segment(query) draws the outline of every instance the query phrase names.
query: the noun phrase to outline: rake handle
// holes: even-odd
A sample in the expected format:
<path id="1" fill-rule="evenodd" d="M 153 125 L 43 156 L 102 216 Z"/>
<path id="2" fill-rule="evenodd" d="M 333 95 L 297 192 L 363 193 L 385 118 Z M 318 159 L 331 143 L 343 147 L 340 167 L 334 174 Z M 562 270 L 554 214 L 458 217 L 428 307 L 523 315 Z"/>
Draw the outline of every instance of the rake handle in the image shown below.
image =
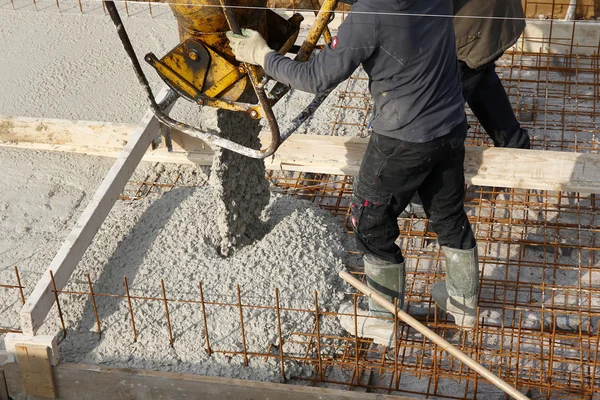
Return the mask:
<path id="1" fill-rule="evenodd" d="M 462 352 L 450 343 L 402 310 L 398 310 L 398 318 L 409 325 L 446 351 L 458 359 L 487 380 L 513 398 L 519 400 L 528 400 L 530 399 L 512 386 L 474 360 Z M 338 274 L 342 279 L 366 295 L 380 305 L 393 314 L 396 312 L 395 306 L 377 293 L 354 277 L 346 271 L 342 271 Z"/>

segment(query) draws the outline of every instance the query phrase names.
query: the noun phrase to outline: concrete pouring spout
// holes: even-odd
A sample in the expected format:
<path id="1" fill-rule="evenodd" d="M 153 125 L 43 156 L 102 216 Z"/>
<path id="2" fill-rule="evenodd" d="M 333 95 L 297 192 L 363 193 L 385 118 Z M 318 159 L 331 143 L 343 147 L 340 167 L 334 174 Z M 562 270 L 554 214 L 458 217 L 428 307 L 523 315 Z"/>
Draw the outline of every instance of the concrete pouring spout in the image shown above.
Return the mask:
<path id="1" fill-rule="evenodd" d="M 212 145 L 219 146 L 252 158 L 265 158 L 273 154 L 282 142 L 313 114 L 330 92 L 317 95 L 311 104 L 292 122 L 292 126 L 281 135 L 272 107 L 289 91 L 289 87 L 278 83 L 267 93 L 265 89 L 269 79 L 260 67 L 238 62 L 233 55 L 226 36 L 227 31 L 239 32 L 242 27 L 257 30 L 267 41 L 269 46 L 282 54 L 295 53 L 297 61 L 307 61 L 322 34 L 330 37 L 327 28 L 332 12 L 337 5 L 337 0 L 326 0 L 321 8 L 315 22 L 302 46 L 295 45 L 303 18 L 300 14 L 295 14 L 287 20 L 266 7 L 266 0 L 189 0 L 184 3 L 172 0 L 170 6 L 178 22 L 180 43 L 161 58 L 149 52 L 144 58 L 155 70 L 161 78 L 178 96 L 203 106 L 248 113 L 254 119 L 266 118 L 271 134 L 271 142 L 265 149 L 254 149 L 243 146 L 224 138 L 218 132 L 202 130 L 172 119 L 156 102 L 113 2 L 107 2 L 107 9 L 112 18 L 125 49 L 133 64 L 137 77 L 146 92 L 150 106 L 159 120 L 168 127 L 202 140 Z M 249 103 L 238 100 L 248 92 L 255 101 Z"/>

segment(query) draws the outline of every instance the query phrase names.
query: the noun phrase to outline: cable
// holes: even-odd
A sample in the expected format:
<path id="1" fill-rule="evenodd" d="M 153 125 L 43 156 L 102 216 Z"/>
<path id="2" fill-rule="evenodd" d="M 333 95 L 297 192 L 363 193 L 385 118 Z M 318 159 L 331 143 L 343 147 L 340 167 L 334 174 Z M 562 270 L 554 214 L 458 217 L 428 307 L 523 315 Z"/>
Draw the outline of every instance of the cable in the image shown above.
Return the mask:
<path id="1" fill-rule="evenodd" d="M 431 14 L 396 12 L 383 12 L 357 11 L 345 10 L 343 11 L 333 11 L 332 14 L 339 14 L 348 15 L 352 14 L 363 15 L 380 15 L 397 16 L 443 18 L 481 19 L 490 20 L 540 21 L 540 18 L 514 17 L 505 17 L 465 15 Z M 137 3 L 141 5 L 161 6 L 182 5 L 189 6 L 223 8 L 220 4 L 199 4 L 187 2 L 153 2 L 133 0 L 118 0 L 114 3 L 119 3 L 128 4 Z M 240 6 L 230 5 L 225 7 L 227 8 L 253 10 L 269 10 L 277 12 L 313 13 L 318 10 L 313 9 L 283 8 L 271 7 L 249 6 Z M 598 23 L 594 20 L 576 20 L 568 22 L 577 22 L 577 24 L 588 23 Z M 82 0 L 82 3 L 102 3 L 104 0 Z M 563 19 L 558 19 L 548 18 L 543 21 L 549 21 L 553 20 L 564 21 Z M 35 3 L 40 4 L 44 1 L 36 0 Z M 49 0 L 49 2 L 55 3 L 55 0 Z"/>

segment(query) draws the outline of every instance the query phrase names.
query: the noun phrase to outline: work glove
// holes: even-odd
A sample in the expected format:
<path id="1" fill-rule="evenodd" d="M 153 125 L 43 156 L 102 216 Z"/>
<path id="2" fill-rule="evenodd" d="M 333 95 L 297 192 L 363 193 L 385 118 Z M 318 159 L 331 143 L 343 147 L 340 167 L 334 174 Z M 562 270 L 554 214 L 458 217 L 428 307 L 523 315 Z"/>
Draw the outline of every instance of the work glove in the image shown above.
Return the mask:
<path id="1" fill-rule="evenodd" d="M 232 51 L 238 61 L 258 65 L 264 67 L 267 54 L 275 51 L 269 47 L 261 35 L 257 31 L 249 29 L 242 29 L 242 35 L 235 34 L 231 31 L 226 32 L 226 35 L 229 40 Z"/>

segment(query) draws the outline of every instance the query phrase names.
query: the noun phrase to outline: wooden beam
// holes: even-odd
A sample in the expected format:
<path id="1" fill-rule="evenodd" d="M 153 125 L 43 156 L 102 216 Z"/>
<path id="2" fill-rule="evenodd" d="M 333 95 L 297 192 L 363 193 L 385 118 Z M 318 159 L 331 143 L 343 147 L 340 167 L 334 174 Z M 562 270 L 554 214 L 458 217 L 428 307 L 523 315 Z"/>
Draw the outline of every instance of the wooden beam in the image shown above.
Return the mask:
<path id="1" fill-rule="evenodd" d="M 16 352 L 23 382 L 25 394 L 32 396 L 36 396 L 53 399 L 56 398 L 56 391 L 53 376 L 53 372 L 50 364 L 51 350 L 48 346 L 33 344 L 27 345 L 16 345 Z"/>
<path id="2" fill-rule="evenodd" d="M 59 357 L 57 339 L 54 335 L 44 335 L 28 336 L 18 333 L 9 333 L 4 336 L 4 344 L 6 351 L 7 362 L 16 362 L 16 357 L 17 353 L 16 348 L 19 345 L 23 346 L 35 345 L 47 347 L 51 349 L 50 364 L 55 367 L 59 362 Z"/>
<path id="3" fill-rule="evenodd" d="M 131 134 L 137 126 L 130 124 L 124 124 L 88 121 L 81 121 L 19 117 L 0 116 L 0 142 L 10 145 L 11 142 L 15 143 L 36 145 L 45 144 L 58 149 L 65 148 L 63 151 L 100 153 L 116 151 L 120 152 L 129 140 Z"/>
<path id="4" fill-rule="evenodd" d="M 583 193 L 600 193 L 600 154 L 594 154 L 562 152 L 497 148 L 468 147 L 465 162 L 465 176 L 468 184 L 512 188 L 578 192 Z"/>
<path id="5" fill-rule="evenodd" d="M 118 399 L 145 400 L 168 399 L 203 400 L 207 399 L 224 400 L 274 399 L 283 400 L 411 400 L 407 397 L 353 392 L 295 385 L 201 376 L 184 374 L 111 368 L 96 366 L 72 364 L 61 364 L 53 368 L 55 383 L 60 400 L 95 400 Z M 8 364 L 3 367 L 5 373 L 10 395 L 14 397 L 24 392 L 18 364 Z"/>
<path id="6" fill-rule="evenodd" d="M 600 155 L 592 154 L 495 148 L 466 147 L 465 176 L 469 184 L 515 188 L 581 192 L 586 193 L 600 193 Z M 75 121 L 70 124 L 64 121 L 42 120 L 31 120 L 19 118 L 0 118 L 0 127 L 11 124 L 19 129 L 0 130 L 0 145 L 17 147 L 79 152 L 89 154 L 116 156 L 120 150 L 118 141 L 133 128 L 128 125 L 106 124 L 106 130 L 102 129 L 102 123 Z M 293 135 L 283 144 L 275 155 L 265 160 L 268 169 L 356 176 L 369 139 L 332 136 L 302 135 Z M 212 163 L 212 149 L 202 141 L 177 132 L 172 132 L 174 152 L 169 152 L 162 148 L 147 151 L 143 159 L 148 161 L 208 165 Z M 59 127 L 71 134 L 50 136 L 35 128 L 41 124 L 53 132 Z M 11 140 L 3 139 L 8 131 Z M 261 138 L 269 140 L 266 132 Z M 54 137 L 62 137 L 60 144 Z M 72 140 L 65 140 L 67 136 Z"/>
<path id="7" fill-rule="evenodd" d="M 0 371 L 0 400 L 10 400 L 8 393 L 8 388 L 4 372 L 1 368 Z M 0 365 L 2 365 L 1 361 Z"/>
<path id="8" fill-rule="evenodd" d="M 572 54 L 579 55 L 592 55 L 597 53 L 600 40 L 600 22 L 586 20 L 584 21 L 543 20 L 544 21 L 528 21 L 525 29 L 522 38 L 517 41 L 511 50 L 518 51 L 549 53 L 564 56 Z M 575 60 L 570 67 L 575 68 Z M 582 65 L 586 61 L 581 61 Z"/>
<path id="9" fill-rule="evenodd" d="M 138 127 L 133 133 L 77 222 L 49 266 L 40 279 L 29 297 L 20 312 L 21 328 L 25 335 L 34 336 L 54 303 L 54 297 L 50 272 L 54 274 L 54 280 L 58 290 L 63 289 L 74 270 L 128 181 L 160 128 L 160 124 L 152 112 L 148 111 Z M 164 89 L 159 95 L 157 102 L 163 101 L 169 90 Z M 96 146 L 100 142 L 94 142 Z"/>

